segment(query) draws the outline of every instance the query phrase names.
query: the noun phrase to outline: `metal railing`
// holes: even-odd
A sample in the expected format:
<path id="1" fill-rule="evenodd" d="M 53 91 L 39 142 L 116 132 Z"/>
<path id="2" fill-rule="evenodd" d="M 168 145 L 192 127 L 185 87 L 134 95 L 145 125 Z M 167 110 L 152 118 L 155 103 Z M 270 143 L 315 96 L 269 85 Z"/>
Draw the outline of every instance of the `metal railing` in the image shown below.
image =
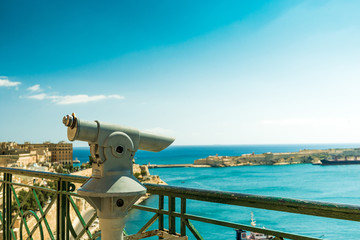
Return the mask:
<path id="1" fill-rule="evenodd" d="M 3 239 L 57 239 L 61 240 L 76 239 L 95 239 L 100 236 L 100 232 L 93 232 L 90 228 L 96 218 L 96 213 L 86 220 L 81 214 L 74 200 L 80 197 L 75 193 L 76 188 L 75 184 L 80 184 L 86 181 L 88 177 L 7 168 L 0 168 L 4 178 L 0 179 L 2 198 L 2 210 L 0 214 L 0 219 L 2 226 Z M 270 210 L 345 220 L 360 221 L 360 206 L 337 204 L 273 197 L 228 192 L 204 190 L 152 184 L 145 184 L 148 193 L 158 196 L 158 207 L 152 207 L 141 205 L 134 205 L 133 209 L 150 212 L 154 214 L 148 222 L 141 227 L 138 233 L 144 233 L 157 222 L 157 229 L 166 231 L 171 234 L 181 236 L 187 236 L 187 228 L 196 239 L 204 239 L 196 229 L 192 221 L 201 222 L 236 229 L 240 229 L 274 236 L 274 239 L 290 239 L 313 240 L 317 238 L 241 224 L 234 222 L 230 222 L 187 213 L 187 201 L 191 200 Z M 32 180 L 32 185 L 14 181 L 14 178 L 25 177 L 36 178 L 52 182 L 53 186 L 37 186 Z M 26 201 L 32 197 L 36 200 L 36 209 L 25 209 Z M 43 204 L 39 199 L 39 192 L 47 192 L 52 195 Z M 74 215 L 80 221 L 80 229 L 75 230 L 73 224 Z M 23 198 L 21 203 L 19 197 L 19 192 L 24 189 L 29 190 Z M 49 217 L 56 218 L 56 224 L 49 223 Z M 16 220 L 20 221 L 19 228 L 15 227 Z M 181 220 L 177 230 L 176 219 Z M 166 224 L 164 216 L 167 216 L 168 221 Z M 128 235 L 127 239 L 135 239 Z M 49 215 L 53 211 L 55 216 Z M 32 217 L 31 225 L 29 222 Z"/>
<path id="2" fill-rule="evenodd" d="M 0 214 L 0 218 L 2 226 L 2 235 L 4 240 L 13 239 L 57 239 L 61 240 L 70 239 L 79 239 L 86 234 L 89 239 L 96 239 L 100 234 L 93 234 L 89 231 L 89 227 L 96 218 L 96 213 L 91 217 L 89 221 L 85 221 L 74 201 L 74 197 L 79 197 L 75 192 L 75 187 L 74 183 L 82 183 L 86 181 L 87 177 L 36 171 L 7 168 L 0 168 L 0 170 L 3 174 L 3 179 L 0 180 L 1 185 L 0 190 L 2 193 L 2 211 Z M 70 215 L 71 210 L 76 214 L 82 226 L 82 230 L 78 233 L 74 230 Z M 34 184 L 34 178 L 40 179 L 49 183 L 53 187 L 42 185 L 42 186 Z M 48 199 L 44 199 L 43 204 L 39 197 L 41 193 L 48 193 Z M 26 204 L 31 203 L 35 204 L 34 209 L 27 209 Z M 26 193 L 20 202 L 20 191 L 25 189 Z M 19 179 L 24 179 L 31 182 L 32 184 L 25 183 Z M 28 224 L 31 217 L 36 220 Z M 55 217 L 55 224 L 50 224 L 49 221 L 53 221 Z M 15 223 L 20 220 L 20 224 Z"/>
<path id="3" fill-rule="evenodd" d="M 319 238 L 311 237 L 274 230 L 266 229 L 232 222 L 224 221 L 186 213 L 186 206 L 187 200 L 193 200 L 239 206 L 279 211 L 284 212 L 308 215 L 330 218 L 355 221 L 360 221 L 360 206 L 342 204 L 338 204 L 283 198 L 229 192 L 195 189 L 161 185 L 146 184 L 148 193 L 159 195 L 159 208 L 153 208 L 146 206 L 134 206 L 134 208 L 155 213 L 154 217 L 138 232 L 145 231 L 158 218 L 158 228 L 163 230 L 164 222 L 163 215 L 169 215 L 169 220 L 168 224 L 170 232 L 175 233 L 175 217 L 180 218 L 180 232 L 182 236 L 186 236 L 186 227 L 190 230 L 197 240 L 206 239 L 206 236 L 202 237 L 190 221 L 192 220 L 200 222 L 222 226 L 234 229 L 239 229 L 274 236 L 274 239 L 283 239 L 310 240 L 321 239 Z M 181 209 L 180 212 L 175 212 L 175 203 L 176 199 L 180 200 Z M 165 195 L 168 199 L 168 210 L 164 210 L 164 199 Z"/>

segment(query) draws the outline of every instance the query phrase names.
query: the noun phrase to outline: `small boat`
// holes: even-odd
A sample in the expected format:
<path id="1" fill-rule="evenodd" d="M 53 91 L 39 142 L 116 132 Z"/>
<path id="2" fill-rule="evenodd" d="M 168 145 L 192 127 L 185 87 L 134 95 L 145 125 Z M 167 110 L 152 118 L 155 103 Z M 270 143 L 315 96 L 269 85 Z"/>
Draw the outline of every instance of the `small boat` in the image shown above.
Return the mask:
<path id="1" fill-rule="evenodd" d="M 272 237 L 261 233 L 257 233 L 251 232 L 249 236 L 245 239 L 250 240 L 269 240 L 273 239 Z"/>
<path id="2" fill-rule="evenodd" d="M 247 239 L 252 240 L 268 240 L 272 239 L 272 236 L 269 236 L 262 233 L 251 232 Z M 251 212 L 251 224 L 254 228 L 256 225 L 256 223 L 253 212 Z"/>
<path id="3" fill-rule="evenodd" d="M 73 163 L 80 163 L 80 162 L 76 156 L 75 160 L 73 160 Z"/>
<path id="4" fill-rule="evenodd" d="M 237 234 L 237 240 L 269 240 L 273 239 L 273 236 L 264 234 L 262 233 L 252 232 L 251 231 L 249 235 L 246 234 L 246 231 L 240 230 L 236 230 Z M 251 224 L 254 228 L 256 225 L 256 223 L 253 212 L 251 212 Z"/>

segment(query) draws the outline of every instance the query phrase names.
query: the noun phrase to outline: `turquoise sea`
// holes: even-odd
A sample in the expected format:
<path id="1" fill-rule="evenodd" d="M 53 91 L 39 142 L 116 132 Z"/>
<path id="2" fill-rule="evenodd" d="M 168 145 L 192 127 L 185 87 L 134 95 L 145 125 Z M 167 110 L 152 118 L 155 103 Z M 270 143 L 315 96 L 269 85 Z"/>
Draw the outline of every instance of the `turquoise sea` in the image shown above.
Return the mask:
<path id="1" fill-rule="evenodd" d="M 158 175 L 170 185 L 185 187 L 225 191 L 291 198 L 360 205 L 360 165 L 340 166 L 322 166 L 307 164 L 300 165 L 266 166 L 251 166 L 220 168 L 176 168 L 150 169 L 151 174 Z M 271 211 L 195 201 L 188 201 L 187 206 L 187 213 L 244 224 L 250 224 L 250 216 L 253 211 L 258 226 L 263 226 L 270 229 L 294 233 L 326 239 L 360 239 L 360 223 L 348 221 L 330 219 Z M 136 155 L 136 162 L 140 164 L 155 163 L 160 164 L 169 163 L 191 163 L 196 159 L 217 154 L 221 155 L 234 156 L 246 153 L 282 152 L 297 151 L 301 149 L 321 149 L 351 147 L 360 147 L 356 144 L 313 144 L 311 145 L 250 145 L 228 146 L 175 146 L 158 153 L 139 151 Z M 236 239 L 235 230 L 193 221 L 193 223 L 205 239 L 213 240 L 224 239 Z M 126 230 L 131 233 L 136 231 L 154 214 L 133 210 L 127 219 Z M 74 148 L 74 156 L 83 162 L 88 160 L 88 148 Z M 157 206 L 157 197 L 145 200 L 144 205 Z M 189 230 L 187 235 L 191 236 Z"/>

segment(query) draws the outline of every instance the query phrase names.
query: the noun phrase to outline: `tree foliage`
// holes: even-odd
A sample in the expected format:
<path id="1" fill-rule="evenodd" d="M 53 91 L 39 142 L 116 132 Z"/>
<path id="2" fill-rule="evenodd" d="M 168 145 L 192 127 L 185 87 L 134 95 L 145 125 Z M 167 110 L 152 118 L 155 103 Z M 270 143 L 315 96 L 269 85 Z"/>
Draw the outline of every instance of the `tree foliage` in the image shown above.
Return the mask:
<path id="1" fill-rule="evenodd" d="M 38 205 L 34 195 L 33 190 L 29 190 L 27 191 L 23 189 L 21 189 L 21 190 L 17 192 L 17 197 L 21 205 L 21 209 L 24 211 L 31 210 L 38 211 L 39 209 L 39 205 Z M 52 198 L 52 193 L 45 191 L 38 190 L 36 189 L 35 191 L 41 206 L 42 207 L 44 207 L 47 202 Z M 13 212 L 18 211 L 19 207 L 17 203 L 14 198 L 12 204 L 12 208 L 11 208 Z M 55 188 L 55 184 L 51 182 L 47 185 L 51 188 Z M 40 185 L 38 184 L 34 184 L 34 186 L 38 186 Z M 39 186 L 41 187 L 46 187 L 43 185 Z M 25 197 L 29 194 L 27 198 Z"/>

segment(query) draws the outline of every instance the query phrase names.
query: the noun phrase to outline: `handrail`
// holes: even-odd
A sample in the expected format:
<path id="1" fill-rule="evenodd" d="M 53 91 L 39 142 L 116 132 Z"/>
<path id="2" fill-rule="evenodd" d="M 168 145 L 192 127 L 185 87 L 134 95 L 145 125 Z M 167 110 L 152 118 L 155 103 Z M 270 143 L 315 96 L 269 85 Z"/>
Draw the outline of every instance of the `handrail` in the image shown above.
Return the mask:
<path id="1" fill-rule="evenodd" d="M 177 197 L 210 202 L 257 208 L 310 215 L 354 221 L 360 221 L 360 206 L 345 204 L 341 204 L 307 200 L 303 200 L 265 196 L 238 193 L 222 191 L 208 190 L 171 186 L 167 185 L 145 184 L 148 193 Z M 19 169 L 0 167 L 0 172 L 4 172 L 17 175 L 21 175 L 44 178 L 57 180 L 61 179 L 65 181 L 80 183 L 84 183 L 89 177 L 74 175 Z"/>
<path id="2" fill-rule="evenodd" d="M 12 168 L 0 167 L 0 172 L 13 174 L 16 175 L 22 175 L 26 176 L 44 178 L 48 179 L 57 180 L 61 179 L 65 181 L 80 183 L 84 183 L 88 178 L 89 177 L 75 175 L 67 174 L 55 173 L 40 171 L 21 169 Z"/>
<path id="3" fill-rule="evenodd" d="M 356 221 L 360 221 L 360 206 L 344 204 L 340 204 L 324 202 L 275 197 L 246 194 L 231 192 L 208 190 L 189 188 L 171 186 L 165 185 L 145 184 L 148 193 L 197 200 L 218 203 L 257 208 L 280 211 L 292 213 L 296 213 L 324 217 Z"/>

